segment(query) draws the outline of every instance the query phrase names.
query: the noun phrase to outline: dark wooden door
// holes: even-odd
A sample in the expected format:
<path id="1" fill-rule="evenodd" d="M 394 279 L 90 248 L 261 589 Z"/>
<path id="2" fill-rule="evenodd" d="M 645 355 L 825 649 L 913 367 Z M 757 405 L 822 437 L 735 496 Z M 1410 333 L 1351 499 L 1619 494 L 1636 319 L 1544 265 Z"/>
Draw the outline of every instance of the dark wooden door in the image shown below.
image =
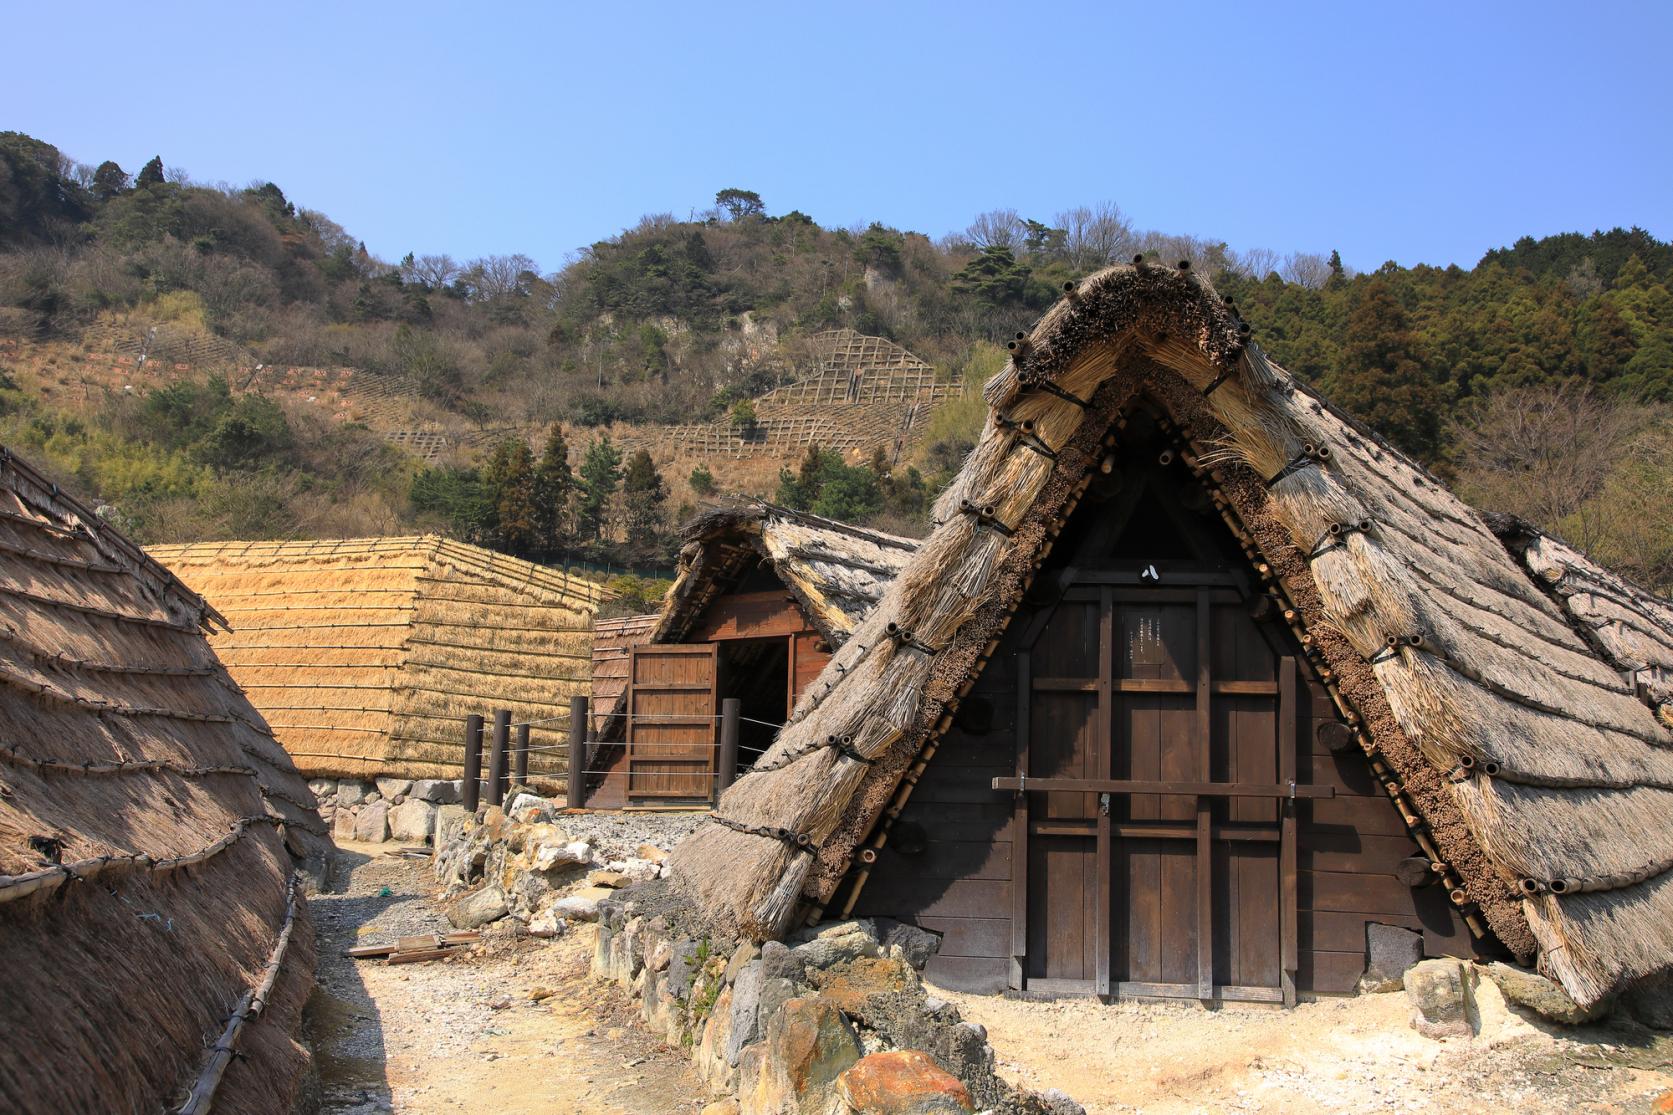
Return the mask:
<path id="1" fill-rule="evenodd" d="M 1143 587 L 1137 574 L 1070 574 L 1056 606 L 1036 616 L 1017 668 L 1019 778 L 1000 781 L 1016 791 L 1015 832 L 1027 834 L 1013 849 L 1013 984 L 1037 990 L 1176 997 L 1293 1001 L 1296 942 L 1294 800 L 1320 791 L 1296 784 L 1299 700 L 1295 659 L 1278 653 L 1249 617 L 1243 597 L 1223 577 L 1176 578 L 1166 587 Z"/>
<path id="2" fill-rule="evenodd" d="M 633 647 L 630 654 L 625 733 L 628 801 L 706 801 L 711 797 L 717 747 L 717 644 L 656 644 Z"/>

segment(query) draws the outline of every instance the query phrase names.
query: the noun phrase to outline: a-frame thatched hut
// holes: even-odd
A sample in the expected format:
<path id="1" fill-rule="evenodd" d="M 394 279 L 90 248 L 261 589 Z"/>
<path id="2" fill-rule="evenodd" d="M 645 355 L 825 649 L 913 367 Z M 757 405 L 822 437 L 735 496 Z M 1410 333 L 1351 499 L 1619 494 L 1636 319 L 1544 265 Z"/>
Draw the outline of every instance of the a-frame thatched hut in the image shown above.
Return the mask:
<path id="1" fill-rule="evenodd" d="M 313 979 L 313 939 L 296 867 L 329 847 L 307 785 L 210 650 L 203 629 L 219 617 L 156 562 L 45 479 L 0 449 L 0 971 L 0 1025 L 9 1036 L 0 1065 L 0 1109 L 16 1112 L 206 1111 L 212 1097 L 220 1110 L 282 1115 L 291 1110 L 308 1058 L 295 1039 Z"/>
<path id="2" fill-rule="evenodd" d="M 1652 657 L 1593 617 L 1617 607 L 1650 645 L 1668 646 L 1665 609 L 1571 556 L 1548 569 L 1549 539 L 1508 550 L 1484 520 L 1424 471 L 1266 360 L 1230 307 L 1186 270 L 1143 265 L 1110 269 L 1084 282 L 1017 341 L 1013 362 L 986 387 L 991 412 L 982 439 L 935 510 L 936 529 L 802 701 L 773 748 L 672 858 L 678 883 L 720 925 L 754 936 L 777 935 L 802 918 L 847 911 L 908 917 L 944 933 L 940 977 L 970 986 L 1255 999 L 1351 988 L 1363 961 L 1367 923 L 1420 928 L 1432 953 L 1501 947 L 1553 977 L 1584 1005 L 1673 966 L 1673 736 L 1654 708 L 1658 691 L 1628 679 Z M 1587 580 L 1588 605 L 1563 588 Z"/>
<path id="3" fill-rule="evenodd" d="M 707 511 L 685 525 L 679 571 L 659 613 L 613 624 L 594 645 L 593 698 L 600 739 L 612 745 L 597 752 L 592 765 L 602 772 L 587 801 L 596 806 L 705 800 L 711 795 L 717 749 L 717 714 L 727 697 L 742 701 L 744 755 L 766 748 L 775 729 L 915 551 L 916 541 L 756 501 Z"/>
<path id="4" fill-rule="evenodd" d="M 458 779 L 462 775 L 464 717 L 508 708 L 517 722 L 531 721 L 532 775 L 556 781 L 562 773 L 569 696 L 587 691 L 591 618 L 607 592 L 593 581 L 456 540 L 428 535 L 311 541 L 214 542 L 154 547 L 149 551 L 227 617 L 228 630 L 211 637 L 213 646 L 307 777 Z"/>

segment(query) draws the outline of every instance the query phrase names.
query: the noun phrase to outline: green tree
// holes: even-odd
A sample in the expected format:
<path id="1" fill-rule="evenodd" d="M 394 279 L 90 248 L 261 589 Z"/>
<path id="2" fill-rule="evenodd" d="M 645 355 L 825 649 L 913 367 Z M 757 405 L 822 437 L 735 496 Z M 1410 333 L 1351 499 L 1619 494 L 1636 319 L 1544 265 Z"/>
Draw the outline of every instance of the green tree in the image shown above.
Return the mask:
<path id="1" fill-rule="evenodd" d="M 129 177 L 116 162 L 108 160 L 99 165 L 95 170 L 92 181 L 92 192 L 95 199 L 102 203 L 122 194 L 130 188 Z"/>
<path id="2" fill-rule="evenodd" d="M 766 210 L 759 194 L 753 191 L 731 188 L 727 188 L 717 192 L 715 199 L 717 206 L 726 211 L 732 221 L 737 221 L 750 217 L 762 216 Z"/>
<path id="3" fill-rule="evenodd" d="M 136 186 L 143 188 L 163 185 L 165 181 L 164 169 L 159 155 L 154 157 L 144 164 L 136 180 Z"/>
<path id="4" fill-rule="evenodd" d="M 534 493 L 534 458 L 529 446 L 521 438 L 508 438 L 496 446 L 482 472 L 483 491 L 492 511 L 492 543 L 501 551 L 522 557 L 530 557 L 537 547 L 536 520 Z"/>
<path id="5" fill-rule="evenodd" d="M 663 520 L 662 505 L 667 497 L 664 482 L 647 450 L 639 449 L 629 457 L 622 480 L 623 514 L 627 542 L 635 558 L 644 558 L 657 543 L 662 532 Z"/>
<path id="6" fill-rule="evenodd" d="M 621 453 L 611 442 L 607 435 L 602 435 L 589 445 L 580 470 L 581 481 L 578 512 L 577 535 L 591 540 L 603 538 L 608 525 L 607 514 L 611 498 L 615 493 L 621 478 Z"/>
<path id="7" fill-rule="evenodd" d="M 706 464 L 700 463 L 692 469 L 687 481 L 693 493 L 701 497 L 705 497 L 713 495 L 717 488 L 714 476 Z"/>
<path id="8" fill-rule="evenodd" d="M 576 485 L 568 460 L 568 446 L 561 426 L 555 423 L 550 432 L 534 472 L 532 497 L 536 554 L 548 562 L 565 548 L 569 540 L 569 526 Z"/>
<path id="9" fill-rule="evenodd" d="M 1439 434 L 1442 417 L 1442 395 L 1425 368 L 1406 315 L 1384 276 L 1376 275 L 1366 283 L 1348 316 L 1341 363 L 1326 387 L 1331 399 L 1420 459 L 1433 460 L 1439 449 Z"/>

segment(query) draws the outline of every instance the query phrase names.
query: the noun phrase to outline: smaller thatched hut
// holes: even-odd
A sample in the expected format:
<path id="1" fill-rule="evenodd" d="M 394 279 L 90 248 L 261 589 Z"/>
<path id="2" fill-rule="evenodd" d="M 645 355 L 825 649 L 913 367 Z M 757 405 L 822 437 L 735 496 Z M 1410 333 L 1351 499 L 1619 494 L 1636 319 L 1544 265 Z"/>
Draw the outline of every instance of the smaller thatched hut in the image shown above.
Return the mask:
<path id="1" fill-rule="evenodd" d="M 219 1110 L 271 1115 L 291 1112 L 308 1059 L 296 1036 L 313 979 L 313 939 L 297 867 L 329 848 L 312 797 L 284 750 L 217 661 L 202 632 L 218 615 L 156 562 L 44 478 L 0 448 L 0 1026 L 8 1036 L 0 1065 L 0 1111 L 34 1113 Z"/>
<path id="2" fill-rule="evenodd" d="M 304 542 L 226 542 L 154 547 L 151 552 L 224 615 L 228 630 L 212 636 L 212 645 L 307 777 L 459 779 L 462 771 L 464 717 L 508 708 L 516 722 L 531 721 L 531 773 L 554 778 L 562 772 L 569 696 L 588 691 L 592 616 L 607 593 L 595 582 L 458 541 L 431 535 Z"/>
<path id="3" fill-rule="evenodd" d="M 593 645 L 593 702 L 601 739 L 615 745 L 596 754 L 592 766 L 604 772 L 588 800 L 599 807 L 652 801 L 689 802 L 708 799 L 715 771 L 716 717 L 724 698 L 742 701 L 744 759 L 763 750 L 798 698 L 878 600 L 917 545 L 911 540 L 756 501 L 707 511 L 685 526 L 679 571 L 659 613 L 614 622 Z"/>

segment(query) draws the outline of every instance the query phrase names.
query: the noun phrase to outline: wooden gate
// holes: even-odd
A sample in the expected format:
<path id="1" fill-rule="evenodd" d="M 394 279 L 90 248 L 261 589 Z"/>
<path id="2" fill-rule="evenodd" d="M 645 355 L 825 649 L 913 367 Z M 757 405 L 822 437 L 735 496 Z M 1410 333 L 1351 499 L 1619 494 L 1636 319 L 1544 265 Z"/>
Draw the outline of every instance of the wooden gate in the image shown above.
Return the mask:
<path id="1" fill-rule="evenodd" d="M 625 731 L 628 801 L 707 801 L 711 798 L 718 740 L 717 718 L 717 644 L 656 644 L 633 647 L 630 652 Z"/>
<path id="2" fill-rule="evenodd" d="M 1064 596 L 1030 624 L 1017 665 L 1018 777 L 994 780 L 994 788 L 1014 791 L 1012 986 L 1037 990 L 1142 996 L 1294 1001 L 1297 958 L 1296 798 L 1330 796 L 1331 790 L 1297 783 L 1301 691 L 1295 658 L 1283 655 L 1255 625 L 1231 579 L 1208 572 L 1172 579 L 1167 587 L 1145 587 L 1140 573 L 1081 571 L 1066 576 Z"/>

